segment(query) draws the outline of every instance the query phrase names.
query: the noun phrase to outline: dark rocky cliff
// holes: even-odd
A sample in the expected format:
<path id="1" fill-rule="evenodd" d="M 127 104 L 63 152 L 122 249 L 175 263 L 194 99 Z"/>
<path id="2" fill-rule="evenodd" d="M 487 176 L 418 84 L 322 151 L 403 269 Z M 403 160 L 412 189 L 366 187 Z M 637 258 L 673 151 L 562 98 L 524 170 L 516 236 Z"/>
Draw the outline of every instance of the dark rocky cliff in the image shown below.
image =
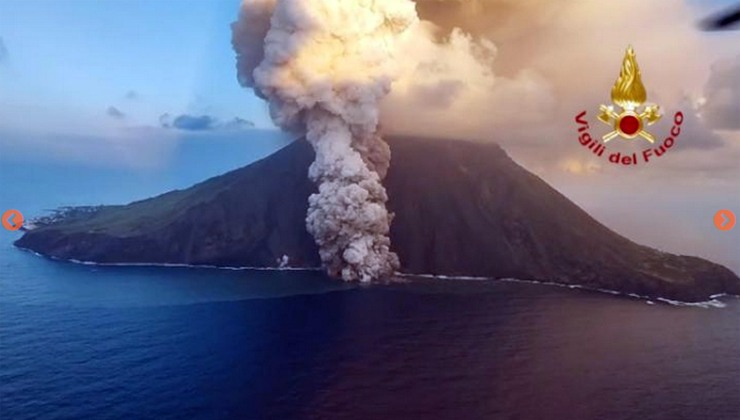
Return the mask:
<path id="1" fill-rule="evenodd" d="M 716 293 L 740 294 L 740 279 L 728 269 L 700 258 L 673 255 L 638 245 L 606 228 L 547 184 L 512 161 L 498 145 L 402 138 L 390 140 L 394 159 L 385 182 L 390 198 L 389 206 L 395 214 L 391 235 L 394 249 L 399 255 L 405 273 L 477 276 L 551 281 L 689 301 L 703 300 Z M 304 224 L 308 196 L 315 188 L 305 175 L 314 153 L 306 142 L 299 141 L 260 161 L 186 189 L 122 206 L 108 206 L 66 217 L 27 233 L 15 245 L 57 258 L 108 263 L 176 263 L 227 266 L 275 267 L 282 256 L 287 254 L 293 267 L 318 267 L 318 252 Z"/>

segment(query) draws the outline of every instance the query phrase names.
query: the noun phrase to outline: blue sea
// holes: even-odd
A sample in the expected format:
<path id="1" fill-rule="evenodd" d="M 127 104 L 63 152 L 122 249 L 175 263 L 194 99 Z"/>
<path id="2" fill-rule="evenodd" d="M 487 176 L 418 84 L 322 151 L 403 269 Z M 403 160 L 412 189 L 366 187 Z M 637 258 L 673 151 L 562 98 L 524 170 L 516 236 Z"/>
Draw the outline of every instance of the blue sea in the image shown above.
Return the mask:
<path id="1" fill-rule="evenodd" d="M 593 292 L 525 283 L 442 279 L 411 279 L 399 284 L 359 287 L 330 280 L 319 272 L 288 272 L 150 267 L 99 267 L 52 261 L 12 247 L 19 234 L 0 231 L 0 419 L 289 419 L 294 418 L 327 419 L 740 419 L 740 299 L 722 298 L 723 307 L 678 306 Z M 125 202 L 187 185 L 259 157 L 280 144 L 272 138 L 259 147 L 231 144 L 228 161 L 194 165 L 194 159 L 203 159 L 198 146 L 187 147 L 163 170 L 143 172 L 119 168 L 67 166 L 57 162 L 0 162 L 1 208 L 17 208 L 29 217 L 60 205 Z"/>

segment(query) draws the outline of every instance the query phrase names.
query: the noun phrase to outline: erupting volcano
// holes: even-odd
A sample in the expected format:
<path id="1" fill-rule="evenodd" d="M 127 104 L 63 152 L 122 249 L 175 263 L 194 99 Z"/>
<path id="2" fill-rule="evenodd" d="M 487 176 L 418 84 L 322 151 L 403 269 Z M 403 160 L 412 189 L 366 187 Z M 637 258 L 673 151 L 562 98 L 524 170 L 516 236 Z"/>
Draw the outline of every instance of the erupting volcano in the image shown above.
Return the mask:
<path id="1" fill-rule="evenodd" d="M 389 229 L 392 218 L 386 208 L 387 194 L 381 182 L 389 166 L 391 150 L 378 134 L 379 102 L 390 90 L 394 74 L 394 47 L 402 35 L 418 20 L 413 2 L 409 0 L 386 0 L 364 1 L 330 0 L 313 1 L 297 0 L 244 1 L 239 21 L 233 25 L 233 43 L 238 55 L 239 81 L 269 102 L 272 117 L 276 124 L 286 130 L 304 131 L 316 154 L 316 158 L 309 170 L 309 176 L 318 186 L 318 192 L 310 196 L 306 225 L 318 245 L 322 262 L 331 275 L 345 280 L 366 282 L 389 277 L 399 268 L 398 258 L 390 249 Z M 270 25 L 262 24 L 267 18 Z"/>
<path id="2" fill-rule="evenodd" d="M 422 103 L 457 96 L 460 85 L 449 80 L 448 62 L 465 61 L 467 68 L 480 70 L 476 89 L 494 89 L 494 74 L 474 58 L 494 53 L 494 45 L 480 44 L 454 30 L 444 49 L 418 19 L 414 3 L 408 0 L 251 0 L 243 3 L 238 20 L 232 26 L 232 44 L 237 55 L 238 81 L 268 102 L 273 121 L 284 130 L 297 134 L 295 142 L 265 159 L 186 189 L 123 206 L 102 206 L 46 220 L 17 241 L 16 245 L 56 258 L 100 263 L 177 264 L 264 268 L 323 268 L 333 277 L 359 282 L 389 279 L 398 273 L 536 280 L 691 301 L 702 300 L 719 293 L 740 293 L 740 279 L 730 270 L 705 260 L 669 254 L 634 243 L 606 228 L 536 176 L 517 165 L 497 144 L 465 142 L 466 135 L 448 135 L 456 141 L 407 136 L 389 136 L 391 148 L 381 137 L 379 129 L 381 100 L 384 107 L 402 91 Z M 634 53 L 629 49 L 613 94 L 615 102 L 629 111 L 646 100 Z M 409 71 L 418 69 L 429 84 L 409 85 Z M 428 122 L 414 113 L 424 111 L 411 106 L 407 121 L 420 126 Z M 453 116 L 445 114 L 434 121 L 454 126 Z M 634 120 L 626 119 L 623 123 L 626 132 L 637 131 Z M 436 53 L 458 51 L 454 61 Z M 602 107 L 612 125 L 614 110 Z M 426 50 L 414 60 L 412 47 Z M 575 119 L 588 127 L 584 112 Z M 677 112 L 675 121 L 679 126 L 684 117 Z M 644 118 L 658 118 L 657 109 Z"/>

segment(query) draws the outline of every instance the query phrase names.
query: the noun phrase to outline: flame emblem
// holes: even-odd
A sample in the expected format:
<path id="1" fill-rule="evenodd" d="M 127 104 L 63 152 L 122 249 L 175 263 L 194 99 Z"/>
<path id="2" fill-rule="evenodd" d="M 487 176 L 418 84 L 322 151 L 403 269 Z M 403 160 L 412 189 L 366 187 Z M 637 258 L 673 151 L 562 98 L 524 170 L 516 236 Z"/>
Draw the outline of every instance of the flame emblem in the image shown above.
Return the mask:
<path id="1" fill-rule="evenodd" d="M 603 142 L 607 142 L 618 136 L 628 139 L 642 137 L 651 143 L 655 141 L 654 137 L 644 128 L 655 123 L 661 118 L 658 105 L 647 106 L 641 112 L 639 108 L 647 101 L 647 93 L 642 81 L 641 73 L 636 59 L 636 55 L 632 46 L 628 46 L 622 64 L 620 74 L 611 91 L 612 102 L 617 106 L 622 108 L 621 112 L 616 112 L 613 106 L 601 105 L 598 119 L 604 123 L 613 127 L 613 131 L 603 136 Z"/>
<path id="2" fill-rule="evenodd" d="M 641 79 L 641 74 L 638 66 L 633 48 L 629 45 L 624 58 L 620 75 L 611 91 L 611 96 L 612 102 L 627 110 L 632 110 L 641 105 L 646 101 L 647 97 L 646 91 Z"/>

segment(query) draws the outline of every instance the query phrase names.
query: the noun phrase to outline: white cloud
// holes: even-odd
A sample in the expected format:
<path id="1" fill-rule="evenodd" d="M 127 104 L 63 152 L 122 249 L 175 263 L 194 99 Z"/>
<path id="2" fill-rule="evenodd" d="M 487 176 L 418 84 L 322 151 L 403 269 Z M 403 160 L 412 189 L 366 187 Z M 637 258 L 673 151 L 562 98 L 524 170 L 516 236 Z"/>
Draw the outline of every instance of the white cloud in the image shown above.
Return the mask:
<path id="1" fill-rule="evenodd" d="M 712 128 L 727 130 L 740 130 L 740 54 L 732 58 L 718 61 L 712 66 L 710 75 L 704 93 L 701 109 L 702 116 Z"/>

